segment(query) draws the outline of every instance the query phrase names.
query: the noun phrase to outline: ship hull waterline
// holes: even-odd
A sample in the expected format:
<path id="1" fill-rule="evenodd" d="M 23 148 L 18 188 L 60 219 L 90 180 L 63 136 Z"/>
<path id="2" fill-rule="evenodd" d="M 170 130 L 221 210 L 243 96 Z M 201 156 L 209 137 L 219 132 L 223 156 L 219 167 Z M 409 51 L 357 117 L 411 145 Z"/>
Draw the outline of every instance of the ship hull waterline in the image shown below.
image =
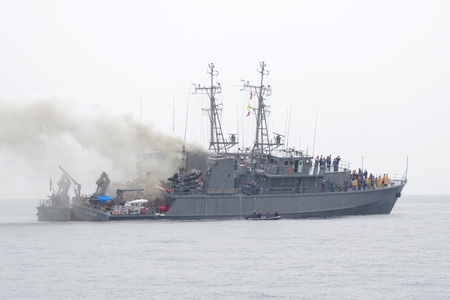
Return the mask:
<path id="1" fill-rule="evenodd" d="M 214 219 L 244 217 L 249 215 L 255 210 L 264 212 L 268 210 L 272 212 L 276 210 L 285 218 L 324 218 L 351 215 L 365 215 L 390 214 L 405 184 L 395 186 L 363 191 L 331 192 L 304 194 L 264 194 L 247 196 L 242 194 L 230 195 L 214 195 L 196 194 L 172 196 L 174 200 L 172 206 L 165 215 L 164 219 Z"/>
<path id="2" fill-rule="evenodd" d="M 105 211 L 87 206 L 86 205 L 74 204 L 73 209 L 74 209 L 75 217 L 77 221 L 109 221 L 132 220 L 153 220 L 158 219 L 159 216 L 152 214 L 115 214 Z"/>
<path id="3" fill-rule="evenodd" d="M 54 221 L 59 222 L 70 221 L 74 221 L 75 219 L 75 215 L 73 209 L 69 206 L 65 207 L 43 206 L 39 206 L 37 207 L 38 213 L 37 212 L 38 217 L 38 221 Z"/>

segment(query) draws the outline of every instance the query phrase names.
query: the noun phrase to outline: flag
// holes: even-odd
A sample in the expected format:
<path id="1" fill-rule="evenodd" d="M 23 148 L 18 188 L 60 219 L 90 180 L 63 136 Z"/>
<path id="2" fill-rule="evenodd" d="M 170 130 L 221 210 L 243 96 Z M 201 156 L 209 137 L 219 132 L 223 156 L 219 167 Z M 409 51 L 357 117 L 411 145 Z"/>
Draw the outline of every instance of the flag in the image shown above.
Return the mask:
<path id="1" fill-rule="evenodd" d="M 251 115 L 250 114 L 250 111 L 249 110 L 247 116 Z"/>
<path id="2" fill-rule="evenodd" d="M 248 109 L 250 109 L 251 108 L 250 103 L 247 108 Z"/>
<path id="3" fill-rule="evenodd" d="M 250 94 L 250 100 L 251 100 L 253 96 L 252 91 Z"/>

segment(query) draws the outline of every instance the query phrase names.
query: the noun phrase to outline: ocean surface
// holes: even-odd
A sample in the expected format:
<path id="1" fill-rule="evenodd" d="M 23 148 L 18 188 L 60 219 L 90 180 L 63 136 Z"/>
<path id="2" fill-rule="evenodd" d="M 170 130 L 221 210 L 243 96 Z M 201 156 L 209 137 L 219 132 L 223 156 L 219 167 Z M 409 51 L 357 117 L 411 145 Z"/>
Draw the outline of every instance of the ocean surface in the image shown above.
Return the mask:
<path id="1" fill-rule="evenodd" d="M 38 222 L 36 212 L 37 200 L 0 200 L 0 299 L 253 299 L 450 299 L 450 196 L 420 196 L 402 195 L 390 215 L 344 217 L 324 219 L 306 219 L 259 222 L 242 220 L 172 221 L 163 220 L 155 221 L 64 222 Z"/>

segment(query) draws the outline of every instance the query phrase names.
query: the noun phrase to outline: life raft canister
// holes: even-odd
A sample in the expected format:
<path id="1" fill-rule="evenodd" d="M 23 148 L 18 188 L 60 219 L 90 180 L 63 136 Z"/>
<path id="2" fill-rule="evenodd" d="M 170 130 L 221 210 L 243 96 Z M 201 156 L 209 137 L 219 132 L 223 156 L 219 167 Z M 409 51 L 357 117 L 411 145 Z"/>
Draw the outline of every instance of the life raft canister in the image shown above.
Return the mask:
<path id="1" fill-rule="evenodd" d="M 147 214 L 148 210 L 146 207 L 142 207 L 144 208 L 141 208 L 141 214 Z"/>
<path id="2" fill-rule="evenodd" d="M 287 168 L 286 172 L 289 174 L 291 174 L 293 170 L 291 168 Z"/>

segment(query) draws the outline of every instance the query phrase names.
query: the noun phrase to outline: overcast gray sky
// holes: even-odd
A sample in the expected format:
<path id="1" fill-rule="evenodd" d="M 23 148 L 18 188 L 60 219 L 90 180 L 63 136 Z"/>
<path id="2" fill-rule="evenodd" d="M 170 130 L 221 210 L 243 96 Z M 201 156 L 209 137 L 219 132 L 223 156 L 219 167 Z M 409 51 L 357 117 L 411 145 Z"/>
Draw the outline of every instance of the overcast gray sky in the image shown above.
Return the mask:
<path id="1" fill-rule="evenodd" d="M 184 135 L 188 103 L 187 141 L 207 146 L 207 120 L 200 110 L 208 104 L 205 96 L 190 95 L 191 83 L 208 84 L 207 65 L 214 61 L 224 91 L 218 97 L 223 103 L 223 128 L 225 133 L 238 133 L 241 146 L 249 146 L 254 137 L 254 116 L 246 117 L 245 107 L 252 103 L 247 92 L 240 92 L 241 78 L 257 84 L 259 63 L 264 60 L 270 73 L 266 80 L 274 89 L 267 101 L 271 108 L 269 119 L 270 132 L 289 133 L 288 145 L 313 152 L 316 110 L 318 114 L 315 154 L 339 156 L 354 168 L 363 167 L 374 173 L 403 174 L 409 157 L 408 184 L 403 192 L 409 194 L 447 194 L 450 121 L 448 116 L 450 89 L 450 1 L 132 1 L 17 1 L 3 0 L 0 4 L 0 176 L 1 198 L 44 198 L 48 193 L 49 175 L 55 182 L 60 175 L 58 164 L 66 167 L 91 193 L 95 181 L 103 169 L 115 180 L 122 180 L 125 174 L 118 171 L 117 156 L 134 169 L 133 157 L 120 144 L 133 145 L 136 126 L 143 126 L 156 151 L 179 146 Z M 291 123 L 286 124 L 291 109 Z"/>

